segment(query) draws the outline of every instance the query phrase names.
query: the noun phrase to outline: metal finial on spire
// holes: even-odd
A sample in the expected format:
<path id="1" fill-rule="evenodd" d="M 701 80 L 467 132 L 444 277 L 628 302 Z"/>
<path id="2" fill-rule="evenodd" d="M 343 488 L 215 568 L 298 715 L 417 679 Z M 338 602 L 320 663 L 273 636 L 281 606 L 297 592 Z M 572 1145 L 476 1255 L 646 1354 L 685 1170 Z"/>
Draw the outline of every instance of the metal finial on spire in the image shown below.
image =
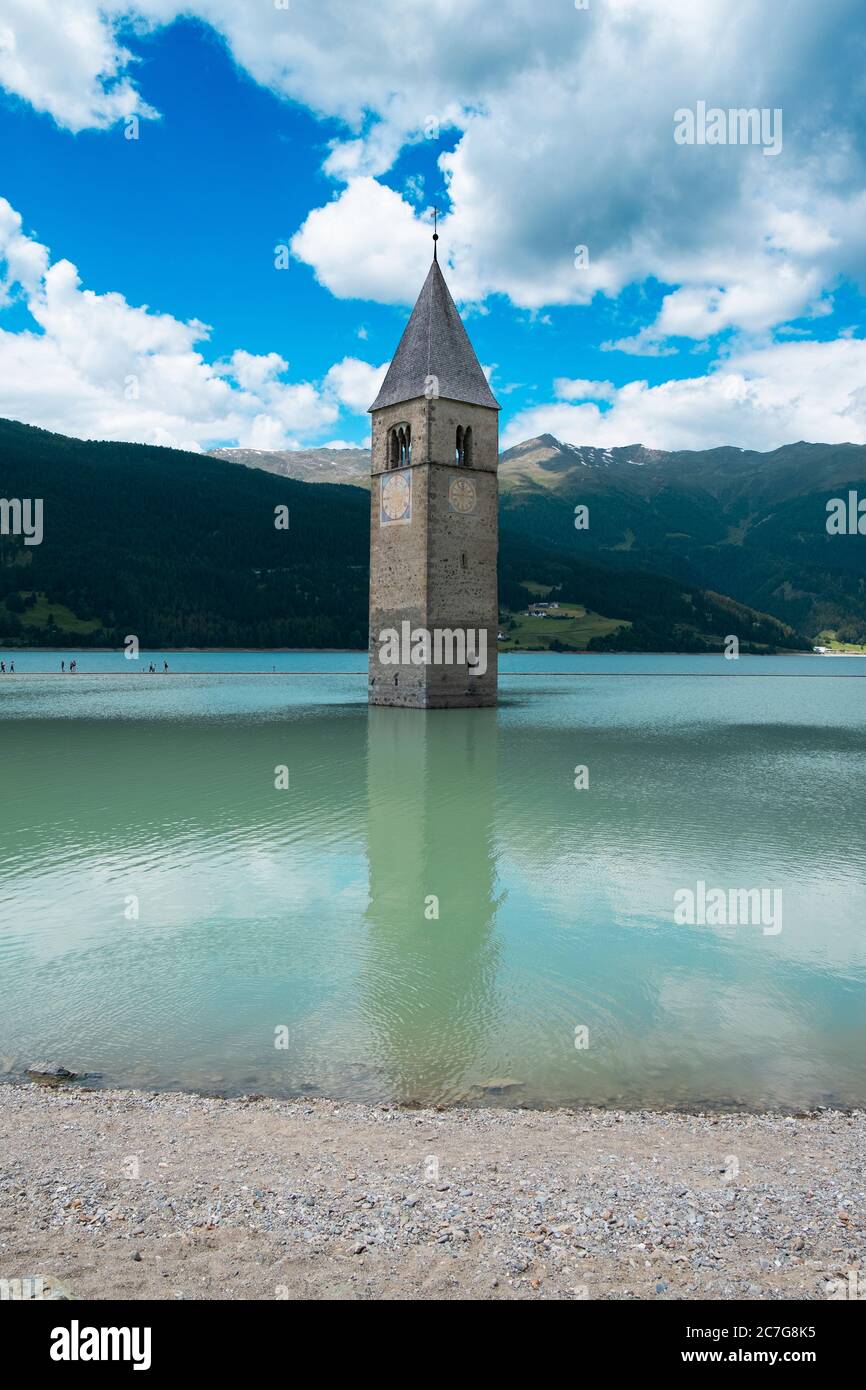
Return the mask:
<path id="1" fill-rule="evenodd" d="M 433 211 L 434 219 L 434 231 L 433 235 L 434 251 L 434 261 L 438 261 L 437 248 L 437 243 L 439 239 L 438 230 L 438 208 L 434 207 Z"/>

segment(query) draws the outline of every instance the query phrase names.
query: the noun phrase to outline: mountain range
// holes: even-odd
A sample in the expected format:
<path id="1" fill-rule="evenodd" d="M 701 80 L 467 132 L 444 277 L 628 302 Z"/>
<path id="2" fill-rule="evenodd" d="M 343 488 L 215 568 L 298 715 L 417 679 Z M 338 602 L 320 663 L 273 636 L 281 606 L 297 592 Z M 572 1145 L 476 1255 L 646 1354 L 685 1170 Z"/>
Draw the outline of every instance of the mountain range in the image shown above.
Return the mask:
<path id="1" fill-rule="evenodd" d="M 830 445 L 798 442 L 768 453 L 725 447 L 704 451 L 668 452 L 637 445 L 608 449 L 570 445 L 546 433 L 505 450 L 500 456 L 501 525 L 607 568 L 647 571 L 727 595 L 741 603 L 770 614 L 814 641 L 830 631 L 847 643 L 866 644 L 866 537 L 827 534 L 827 500 L 853 490 L 866 499 L 866 447 L 852 444 Z M 271 454 L 246 450 L 221 450 L 218 456 L 306 480 L 315 475 L 351 485 L 369 486 L 369 453 L 361 450 L 313 450 Z M 590 509 L 587 529 L 575 532 L 574 508 L 580 504 Z"/>
<path id="2" fill-rule="evenodd" d="M 607 450 L 573 447 L 546 435 L 509 449 L 502 457 L 503 526 L 517 525 L 523 534 L 573 545 L 574 505 L 589 507 L 589 528 L 577 533 L 581 554 L 607 566 L 663 573 L 684 583 L 719 592 L 775 617 L 812 639 L 831 630 L 848 643 L 866 643 L 866 536 L 828 534 L 828 500 L 854 492 L 866 499 L 866 446 L 796 443 L 765 454 L 728 447 L 699 452 L 662 452 L 637 446 Z"/>
<path id="3" fill-rule="evenodd" d="M 362 448 L 323 448 L 271 451 L 242 448 L 222 448 L 211 451 L 210 456 L 251 468 L 309 483 L 347 484 L 370 489 L 370 451 Z"/>
<path id="4" fill-rule="evenodd" d="M 365 449 L 276 452 L 221 450 L 212 456 L 152 446 L 77 440 L 13 421 L 0 420 L 0 498 L 43 498 L 44 540 L 28 547 L 18 535 L 0 535 L 0 646 L 120 645 L 133 633 L 144 647 L 367 647 L 369 497 L 364 489 L 370 461 Z M 728 633 L 738 634 L 742 650 L 806 649 L 830 629 L 848 642 L 866 642 L 866 538 L 828 535 L 825 523 L 827 497 L 866 490 L 866 447 L 797 444 L 764 456 L 729 448 L 689 454 L 648 450 L 575 448 L 544 434 L 501 455 L 501 537 L 499 571 L 501 618 L 511 645 L 626 650 L 719 650 Z M 559 622 L 526 623 L 526 609 L 546 596 L 559 603 Z M 588 527 L 575 529 L 577 506 L 588 508 Z M 288 530 L 274 526 L 280 508 L 288 509 Z"/>

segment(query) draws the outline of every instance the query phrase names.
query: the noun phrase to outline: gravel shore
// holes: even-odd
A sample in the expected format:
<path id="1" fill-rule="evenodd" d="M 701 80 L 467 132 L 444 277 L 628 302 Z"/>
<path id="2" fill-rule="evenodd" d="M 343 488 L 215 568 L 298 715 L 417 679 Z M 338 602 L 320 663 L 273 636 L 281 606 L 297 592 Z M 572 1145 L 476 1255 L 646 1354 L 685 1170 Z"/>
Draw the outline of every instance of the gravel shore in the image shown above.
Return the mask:
<path id="1" fill-rule="evenodd" d="M 500 1109 L 417 1110 L 326 1101 L 216 1100 L 193 1095 L 66 1089 L 0 1085 L 0 1280 L 40 1275 L 80 1298 L 369 1299 L 452 1298 L 827 1299 L 835 1280 L 866 1289 L 866 1112 L 826 1112 L 795 1119 L 772 1115 L 535 1111 Z"/>

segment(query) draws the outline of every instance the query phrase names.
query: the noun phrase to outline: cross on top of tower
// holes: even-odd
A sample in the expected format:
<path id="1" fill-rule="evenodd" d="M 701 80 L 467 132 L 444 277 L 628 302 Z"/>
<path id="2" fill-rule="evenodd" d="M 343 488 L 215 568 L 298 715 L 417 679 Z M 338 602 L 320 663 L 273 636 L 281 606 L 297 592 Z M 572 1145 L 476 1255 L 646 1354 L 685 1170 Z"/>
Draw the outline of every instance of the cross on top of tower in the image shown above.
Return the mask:
<path id="1" fill-rule="evenodd" d="M 434 226 L 433 240 L 434 244 L 434 261 L 438 260 L 437 251 L 437 245 L 439 237 L 438 232 L 438 209 L 434 206 L 433 210 Z"/>

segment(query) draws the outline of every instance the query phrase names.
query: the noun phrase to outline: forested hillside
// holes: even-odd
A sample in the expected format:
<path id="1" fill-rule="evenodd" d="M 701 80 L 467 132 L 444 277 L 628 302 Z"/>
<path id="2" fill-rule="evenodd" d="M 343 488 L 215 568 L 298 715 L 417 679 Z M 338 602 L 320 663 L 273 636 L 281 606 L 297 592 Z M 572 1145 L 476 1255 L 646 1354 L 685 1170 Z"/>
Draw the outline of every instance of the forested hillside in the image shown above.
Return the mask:
<path id="1" fill-rule="evenodd" d="M 0 538 L 0 624 L 5 645 L 55 644 L 69 633 L 82 645 L 121 645 L 125 634 L 135 634 L 145 646 L 366 646 L 369 500 L 358 488 L 307 485 L 198 454 L 132 444 L 84 442 L 3 420 L 0 424 L 0 497 L 44 498 L 44 538 L 41 546 L 25 546 L 19 537 Z M 44 594 L 37 611 L 52 613 L 56 621 L 32 626 L 20 609 L 23 594 Z M 289 530 L 275 528 L 275 507 L 289 508 Z"/>
<path id="2" fill-rule="evenodd" d="M 134 444 L 84 442 L 9 421 L 0 421 L 0 497 L 43 499 L 44 537 L 40 545 L 26 546 L 21 536 L 0 537 L 0 640 L 5 647 L 40 645 L 120 646 L 133 633 L 145 647 L 367 647 L 369 494 L 355 487 L 298 481 L 209 456 Z M 629 625 L 594 640 L 590 646 L 639 650 L 718 648 L 729 632 L 738 634 L 743 649 L 807 648 L 808 639 L 773 618 L 667 574 L 613 563 L 577 544 L 573 527 L 554 539 L 541 535 L 535 508 L 504 504 L 500 550 L 500 595 L 504 621 L 531 602 L 539 585 L 561 600 Z M 275 526 L 277 508 L 288 508 L 289 529 Z"/>

